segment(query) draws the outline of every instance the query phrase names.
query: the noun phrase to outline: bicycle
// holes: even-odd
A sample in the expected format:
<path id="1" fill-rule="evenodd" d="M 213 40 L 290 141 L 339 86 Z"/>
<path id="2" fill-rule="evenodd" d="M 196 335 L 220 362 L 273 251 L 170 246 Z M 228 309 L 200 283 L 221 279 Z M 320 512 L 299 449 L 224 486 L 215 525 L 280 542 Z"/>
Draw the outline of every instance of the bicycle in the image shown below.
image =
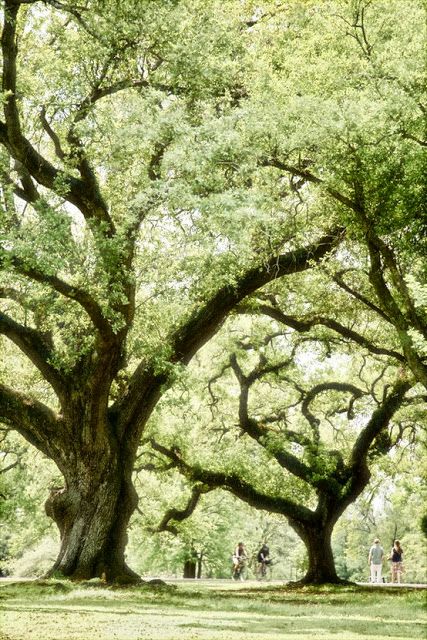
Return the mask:
<path id="1" fill-rule="evenodd" d="M 247 577 L 247 558 L 242 556 L 238 558 L 237 564 L 233 565 L 232 572 L 232 579 L 237 580 L 244 581 Z"/>
<path id="2" fill-rule="evenodd" d="M 256 575 L 258 580 L 271 580 L 272 578 L 272 568 L 273 562 L 270 560 L 262 562 L 258 562 L 256 569 Z"/>

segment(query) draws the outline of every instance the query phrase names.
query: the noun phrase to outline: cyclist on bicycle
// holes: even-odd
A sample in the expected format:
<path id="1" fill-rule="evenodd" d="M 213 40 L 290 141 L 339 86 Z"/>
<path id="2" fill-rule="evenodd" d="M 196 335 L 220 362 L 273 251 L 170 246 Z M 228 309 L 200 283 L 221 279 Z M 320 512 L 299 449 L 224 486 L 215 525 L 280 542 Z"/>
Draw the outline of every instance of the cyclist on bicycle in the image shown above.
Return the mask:
<path id="1" fill-rule="evenodd" d="M 246 548 L 243 542 L 239 542 L 235 549 L 232 557 L 233 563 L 233 574 L 235 574 L 240 565 L 242 565 L 247 558 L 248 557 L 247 553 Z"/>
<path id="2" fill-rule="evenodd" d="M 269 557 L 269 549 L 268 544 L 264 543 L 259 551 L 257 555 L 257 560 L 260 565 L 260 571 L 262 575 L 264 575 L 266 570 L 266 566 L 271 565 L 272 561 Z"/>

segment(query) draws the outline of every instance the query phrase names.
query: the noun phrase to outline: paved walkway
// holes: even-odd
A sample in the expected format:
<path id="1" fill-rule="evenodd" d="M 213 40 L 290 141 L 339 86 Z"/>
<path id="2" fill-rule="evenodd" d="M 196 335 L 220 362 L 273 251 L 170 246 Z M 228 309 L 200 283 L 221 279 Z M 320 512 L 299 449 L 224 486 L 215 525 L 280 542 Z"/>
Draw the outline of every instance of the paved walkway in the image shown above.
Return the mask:
<path id="1" fill-rule="evenodd" d="M 286 586 L 287 581 L 281 580 L 253 580 L 249 579 L 242 582 L 229 579 L 209 579 L 205 578 L 199 579 L 190 579 L 167 577 L 161 577 L 166 583 L 200 585 L 201 587 L 212 588 L 221 587 L 225 586 L 230 587 L 241 588 L 242 584 L 248 587 L 259 587 L 263 585 L 280 586 Z M 374 588 L 402 588 L 427 589 L 427 583 L 414 584 L 416 583 L 383 583 L 355 582 L 360 586 L 366 586 Z M 151 576 L 144 576 L 144 580 L 148 580 L 152 578 Z"/>
<path id="2" fill-rule="evenodd" d="M 243 584 L 247 587 L 274 586 L 286 586 L 287 582 L 283 580 L 257 580 L 235 581 L 231 579 L 209 579 L 205 578 L 199 579 L 189 579 L 170 577 L 161 577 L 166 583 L 175 584 L 185 584 L 202 587 L 208 589 L 214 589 L 220 587 L 226 587 L 229 589 L 237 589 L 241 588 Z M 427 584 L 423 583 L 416 584 L 414 583 L 391 583 L 387 582 L 383 583 L 356 582 L 357 585 L 371 587 L 375 589 L 388 588 L 402 588 L 427 589 Z M 27 578 L 8 576 L 6 577 L 0 577 L 0 585 L 9 582 L 31 582 L 37 578 Z M 159 576 L 144 576 L 144 580 L 150 580 Z"/>
<path id="3" fill-rule="evenodd" d="M 427 588 L 427 584 L 421 583 L 418 584 L 414 583 L 394 583 L 388 582 L 382 583 L 360 582 L 355 583 L 362 586 L 370 586 L 374 588 L 383 587 L 390 587 L 397 588 L 401 587 L 414 588 Z"/>

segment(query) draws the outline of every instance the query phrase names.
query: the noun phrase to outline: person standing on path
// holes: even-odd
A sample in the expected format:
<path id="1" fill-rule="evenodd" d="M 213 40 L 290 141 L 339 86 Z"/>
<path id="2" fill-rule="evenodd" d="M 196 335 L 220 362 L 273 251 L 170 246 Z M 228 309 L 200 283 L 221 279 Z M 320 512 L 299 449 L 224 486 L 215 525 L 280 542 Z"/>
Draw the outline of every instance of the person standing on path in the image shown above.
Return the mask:
<path id="1" fill-rule="evenodd" d="M 380 545 L 380 540 L 376 538 L 373 545 L 370 549 L 368 557 L 368 564 L 370 565 L 371 577 L 371 583 L 378 583 L 382 582 L 382 566 L 384 554 L 384 549 Z"/>
<path id="2" fill-rule="evenodd" d="M 395 540 L 393 547 L 390 554 L 391 566 L 391 579 L 392 583 L 401 583 L 401 575 L 403 571 L 403 563 L 402 565 L 403 557 L 403 550 L 400 544 L 400 540 Z"/>

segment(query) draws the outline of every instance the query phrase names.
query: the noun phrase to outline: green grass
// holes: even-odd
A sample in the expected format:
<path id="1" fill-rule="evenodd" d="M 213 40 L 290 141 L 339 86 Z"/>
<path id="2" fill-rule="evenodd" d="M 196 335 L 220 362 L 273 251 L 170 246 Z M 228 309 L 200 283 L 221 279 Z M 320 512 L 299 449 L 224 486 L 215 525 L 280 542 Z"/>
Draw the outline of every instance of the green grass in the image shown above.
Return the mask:
<path id="1" fill-rule="evenodd" d="M 196 583 L 169 587 L 155 587 L 151 586 L 116 589 L 89 583 L 78 585 L 59 581 L 0 583 L 0 640 L 165 640 L 302 640 L 310 638 L 324 640 L 414 640 L 425 637 L 427 618 L 423 609 L 427 592 L 404 589 L 382 589 L 354 587 L 294 588 L 271 586 L 242 586 L 234 584 L 204 585 Z"/>

